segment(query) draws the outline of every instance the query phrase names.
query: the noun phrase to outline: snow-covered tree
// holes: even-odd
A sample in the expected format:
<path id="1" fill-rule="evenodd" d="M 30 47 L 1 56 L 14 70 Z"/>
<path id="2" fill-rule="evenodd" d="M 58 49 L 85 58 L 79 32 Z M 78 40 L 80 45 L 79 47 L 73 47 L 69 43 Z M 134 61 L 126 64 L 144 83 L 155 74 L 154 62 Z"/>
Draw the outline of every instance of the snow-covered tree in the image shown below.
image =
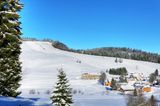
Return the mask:
<path id="1" fill-rule="evenodd" d="M 63 70 L 64 69 L 60 69 L 59 71 L 58 80 L 56 84 L 55 89 L 53 92 L 53 96 L 51 98 L 53 104 L 55 104 L 55 106 L 69 106 L 73 103 L 72 96 L 71 92 L 72 94 L 68 79 L 67 80 L 66 75 Z"/>
<path id="2" fill-rule="evenodd" d="M 19 61 L 20 49 L 21 40 L 20 35 L 22 34 L 21 31 L 20 24 L 21 24 L 19 20 L 20 17 L 18 13 L 22 8 L 23 7 L 22 4 L 19 3 L 19 0 L 0 0 L 0 95 L 5 96 L 10 96 L 15 97 L 19 95 L 21 93 L 16 90 L 18 89 L 20 85 L 19 82 L 21 79 L 21 62 Z"/>

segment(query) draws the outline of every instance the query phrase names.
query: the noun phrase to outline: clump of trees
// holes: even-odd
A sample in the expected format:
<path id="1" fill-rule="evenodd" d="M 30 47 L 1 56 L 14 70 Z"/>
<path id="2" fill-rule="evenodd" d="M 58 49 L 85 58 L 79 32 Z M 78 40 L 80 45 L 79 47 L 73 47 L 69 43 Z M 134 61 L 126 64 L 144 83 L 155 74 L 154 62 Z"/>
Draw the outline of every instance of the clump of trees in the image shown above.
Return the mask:
<path id="1" fill-rule="evenodd" d="M 137 90 L 135 89 L 134 89 L 133 93 L 133 97 L 132 95 L 128 96 L 127 105 L 128 106 L 158 106 L 158 105 L 154 96 L 152 95 L 149 99 L 145 98 L 142 94 L 138 94 Z"/>
<path id="2" fill-rule="evenodd" d="M 136 96 L 138 95 L 134 96 L 129 96 L 128 99 L 127 106 L 158 106 L 158 105 L 154 96 L 152 94 L 151 98 L 147 99 L 143 97 L 145 96 L 141 95 Z"/>
<path id="3" fill-rule="evenodd" d="M 70 88 L 69 81 L 66 77 L 66 75 L 64 71 L 62 70 L 64 69 L 59 69 L 58 80 L 56 84 L 55 88 L 53 92 L 53 94 L 51 98 L 52 102 L 55 106 L 71 106 L 72 102 L 73 104 L 72 95 L 72 89 Z"/>
<path id="4" fill-rule="evenodd" d="M 86 50 L 82 50 L 85 51 L 82 53 L 88 54 L 102 56 L 106 56 L 120 58 L 130 59 L 137 60 L 147 61 L 151 62 L 160 63 L 160 55 L 155 53 L 151 53 L 140 50 L 127 48 L 122 48 L 108 47 L 104 47 L 102 48 L 98 48 Z"/>
<path id="5" fill-rule="evenodd" d="M 124 67 L 120 68 L 116 68 L 118 69 L 113 68 L 109 69 L 109 74 L 116 75 L 120 75 L 124 76 L 128 75 L 128 72 L 126 68 Z"/>
<path id="6" fill-rule="evenodd" d="M 69 51 L 79 53 L 92 55 L 105 56 L 112 57 L 116 57 L 115 63 L 116 62 L 122 63 L 123 61 L 123 59 L 121 58 L 130 59 L 137 60 L 146 61 L 158 63 L 160 63 L 160 55 L 155 53 L 146 52 L 141 50 L 126 48 L 122 48 L 110 47 L 106 47 L 91 49 L 83 50 L 79 50 L 68 48 L 64 43 L 57 41 L 56 43 L 60 44 L 61 45 L 65 47 L 63 48 L 62 46 L 62 48 L 58 46 L 54 46 L 55 41 L 53 41 L 53 45 L 54 47 L 58 47 L 60 49 Z M 119 61 L 118 59 L 119 57 Z"/>
<path id="7" fill-rule="evenodd" d="M 69 51 L 71 50 L 67 47 L 68 46 L 58 41 L 53 41 L 52 46 L 59 49 L 67 51 Z"/>

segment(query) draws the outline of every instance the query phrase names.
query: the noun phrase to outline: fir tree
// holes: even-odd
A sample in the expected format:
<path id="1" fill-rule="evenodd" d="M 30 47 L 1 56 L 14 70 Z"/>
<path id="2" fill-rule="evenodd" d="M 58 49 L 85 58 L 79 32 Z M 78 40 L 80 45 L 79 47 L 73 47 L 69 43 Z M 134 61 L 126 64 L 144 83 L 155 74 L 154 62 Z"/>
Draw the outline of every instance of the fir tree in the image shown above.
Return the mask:
<path id="1" fill-rule="evenodd" d="M 158 69 L 156 69 L 155 72 L 155 76 L 158 76 L 159 74 Z"/>
<path id="2" fill-rule="evenodd" d="M 60 69 L 59 72 L 58 78 L 58 82 L 56 84 L 55 90 L 53 92 L 53 96 L 51 98 L 53 104 L 55 104 L 55 106 L 69 106 L 73 103 L 71 91 L 70 85 L 68 84 L 69 82 L 67 78 L 66 79 L 66 75 L 63 70 L 64 69 Z"/>
<path id="3" fill-rule="evenodd" d="M 116 80 L 115 81 L 113 77 L 111 81 L 111 86 L 113 90 L 116 90 L 117 89 Z"/>
<path id="4" fill-rule="evenodd" d="M 22 4 L 19 3 L 19 0 L 0 0 L 0 95 L 5 96 L 10 96 L 15 97 L 19 95 L 21 93 L 16 90 L 18 89 L 20 85 L 19 82 L 21 79 L 21 64 L 19 60 L 20 50 L 21 38 L 20 40 L 21 31 L 19 18 L 20 18 L 18 13 L 22 8 Z"/>
<path id="5" fill-rule="evenodd" d="M 116 57 L 115 62 L 116 63 L 118 63 L 118 59 Z"/>
<path id="6" fill-rule="evenodd" d="M 149 102 L 150 106 L 157 106 L 157 103 L 155 97 L 154 98 L 153 94 L 149 100 Z"/>
<path id="7" fill-rule="evenodd" d="M 138 96 L 137 91 L 138 90 L 134 89 L 133 96 Z"/>

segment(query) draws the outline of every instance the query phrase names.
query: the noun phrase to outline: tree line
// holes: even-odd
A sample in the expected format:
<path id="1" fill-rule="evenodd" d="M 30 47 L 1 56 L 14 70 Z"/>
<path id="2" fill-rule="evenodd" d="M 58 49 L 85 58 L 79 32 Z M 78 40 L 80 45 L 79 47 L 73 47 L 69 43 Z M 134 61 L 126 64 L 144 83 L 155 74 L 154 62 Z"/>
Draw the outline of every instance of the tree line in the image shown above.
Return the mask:
<path id="1" fill-rule="evenodd" d="M 160 63 L 160 55 L 156 53 L 145 52 L 145 51 L 134 49 L 129 48 L 125 48 L 109 47 L 97 48 L 93 49 L 81 50 L 77 50 L 69 48 L 68 46 L 61 42 L 57 41 L 53 41 L 52 45 L 56 48 L 67 51 L 79 53 L 92 55 L 103 56 L 111 57 L 122 58 L 129 59 L 138 60 L 152 62 L 156 63 Z"/>

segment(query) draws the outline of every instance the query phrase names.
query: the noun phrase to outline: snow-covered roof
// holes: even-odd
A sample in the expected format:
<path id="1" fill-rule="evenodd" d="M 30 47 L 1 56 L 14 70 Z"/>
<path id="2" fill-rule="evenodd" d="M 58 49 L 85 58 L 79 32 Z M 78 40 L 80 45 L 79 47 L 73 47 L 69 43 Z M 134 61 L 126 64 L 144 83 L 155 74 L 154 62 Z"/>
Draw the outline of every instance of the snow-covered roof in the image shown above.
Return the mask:
<path id="1" fill-rule="evenodd" d="M 134 90 L 135 89 L 134 86 L 130 85 L 123 85 L 122 84 L 121 89 L 126 90 Z"/>

